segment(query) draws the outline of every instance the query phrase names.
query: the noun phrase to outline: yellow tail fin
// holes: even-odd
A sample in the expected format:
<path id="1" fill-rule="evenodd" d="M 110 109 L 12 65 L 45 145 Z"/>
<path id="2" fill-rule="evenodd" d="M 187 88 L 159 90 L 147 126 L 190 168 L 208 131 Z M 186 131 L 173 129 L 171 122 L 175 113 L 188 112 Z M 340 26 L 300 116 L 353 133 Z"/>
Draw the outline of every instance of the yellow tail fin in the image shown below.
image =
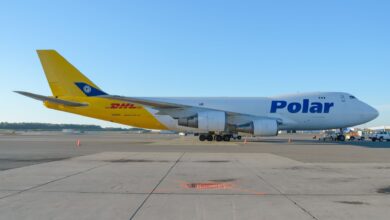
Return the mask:
<path id="1" fill-rule="evenodd" d="M 37 50 L 38 55 L 45 73 L 47 79 L 52 92 L 54 97 L 69 96 L 89 96 L 98 94 L 99 95 L 105 94 L 98 87 L 71 64 L 57 52 L 54 50 Z"/>

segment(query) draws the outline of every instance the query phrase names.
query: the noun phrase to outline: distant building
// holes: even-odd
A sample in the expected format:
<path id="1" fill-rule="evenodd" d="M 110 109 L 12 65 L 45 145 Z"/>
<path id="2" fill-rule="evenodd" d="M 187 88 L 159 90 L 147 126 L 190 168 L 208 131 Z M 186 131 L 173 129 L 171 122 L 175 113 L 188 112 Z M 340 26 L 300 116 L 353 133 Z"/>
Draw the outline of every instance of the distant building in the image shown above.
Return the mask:
<path id="1" fill-rule="evenodd" d="M 128 133 L 136 134 L 140 134 L 149 133 L 152 131 L 146 129 L 138 128 L 129 128 L 128 131 Z"/>
<path id="2" fill-rule="evenodd" d="M 390 126 L 378 126 L 376 127 L 372 127 L 368 128 L 369 130 L 376 131 L 390 131 Z"/>
<path id="3" fill-rule="evenodd" d="M 179 132 L 168 130 L 161 130 L 157 133 L 162 134 L 176 134 Z"/>
<path id="4" fill-rule="evenodd" d="M 62 129 L 62 132 L 66 134 L 78 134 L 83 133 L 81 131 L 73 129 Z"/>

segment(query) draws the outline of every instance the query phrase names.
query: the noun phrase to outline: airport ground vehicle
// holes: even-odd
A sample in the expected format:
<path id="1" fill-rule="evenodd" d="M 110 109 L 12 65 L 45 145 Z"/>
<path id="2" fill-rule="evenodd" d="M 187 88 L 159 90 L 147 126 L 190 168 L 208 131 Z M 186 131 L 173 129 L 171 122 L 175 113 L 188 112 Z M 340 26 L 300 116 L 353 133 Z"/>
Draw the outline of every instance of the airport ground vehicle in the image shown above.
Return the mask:
<path id="1" fill-rule="evenodd" d="M 325 133 L 318 139 L 321 141 L 344 141 L 346 140 L 346 136 L 343 134 L 342 133 L 330 130 L 329 131 L 325 131 Z"/>
<path id="2" fill-rule="evenodd" d="M 390 132 L 386 131 L 380 131 L 382 132 L 375 133 L 369 137 L 373 142 L 378 141 L 382 142 L 385 141 L 390 141 Z"/>
<path id="3" fill-rule="evenodd" d="M 20 94 L 42 101 L 46 107 L 53 109 L 136 127 L 160 130 L 170 130 L 180 132 L 188 132 L 199 133 L 199 140 L 229 141 L 240 133 L 250 134 L 254 136 L 276 136 L 280 130 L 320 130 L 349 127 L 365 123 L 372 120 L 378 116 L 378 111 L 350 94 L 341 92 L 326 92 L 304 93 L 271 97 L 131 97 L 110 95 L 102 90 L 54 50 L 37 50 L 53 96 L 46 96 L 20 91 L 16 91 Z M 345 141 L 345 135 L 338 135 L 337 140 Z"/>
<path id="4" fill-rule="evenodd" d="M 357 141 L 355 140 L 360 141 L 364 141 L 365 139 L 365 137 L 363 136 L 346 136 L 346 140 L 353 141 Z"/>
<path id="5" fill-rule="evenodd" d="M 335 141 L 337 138 L 338 134 L 336 132 L 332 131 L 327 131 L 318 139 L 321 141 Z"/>
<path id="6" fill-rule="evenodd" d="M 365 139 L 365 137 L 363 136 L 361 131 L 355 132 L 356 131 L 351 131 L 345 134 L 346 138 L 346 140 L 353 141 L 364 141 Z"/>

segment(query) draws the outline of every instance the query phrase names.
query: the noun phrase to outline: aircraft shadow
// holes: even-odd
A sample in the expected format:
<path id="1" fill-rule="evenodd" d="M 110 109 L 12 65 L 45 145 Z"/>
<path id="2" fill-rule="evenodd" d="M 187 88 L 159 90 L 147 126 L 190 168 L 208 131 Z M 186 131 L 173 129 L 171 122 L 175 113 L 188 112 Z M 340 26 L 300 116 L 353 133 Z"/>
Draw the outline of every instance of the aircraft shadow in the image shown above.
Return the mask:
<path id="1" fill-rule="evenodd" d="M 329 141 L 325 141 L 302 139 L 292 139 L 290 140 L 285 138 L 259 139 L 261 138 L 257 139 L 247 139 L 248 144 L 249 143 L 257 143 L 255 142 L 262 143 L 285 143 L 297 145 L 315 145 L 319 144 L 328 145 L 343 145 L 356 146 L 370 148 L 390 148 L 390 142 L 383 142 L 361 141 L 347 141 L 343 142 Z"/>

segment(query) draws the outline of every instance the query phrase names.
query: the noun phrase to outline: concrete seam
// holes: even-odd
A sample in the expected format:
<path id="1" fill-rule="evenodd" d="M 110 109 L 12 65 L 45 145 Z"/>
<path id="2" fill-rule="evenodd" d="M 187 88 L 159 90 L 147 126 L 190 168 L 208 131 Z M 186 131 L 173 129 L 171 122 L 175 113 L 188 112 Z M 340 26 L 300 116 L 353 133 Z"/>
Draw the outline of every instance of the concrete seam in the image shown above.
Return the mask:
<path id="1" fill-rule="evenodd" d="M 51 163 L 53 163 L 61 161 L 69 160 L 73 158 L 74 157 L 70 157 L 66 158 L 61 158 L 49 161 L 38 163 L 34 163 L 23 166 L 17 167 L 6 169 L 1 169 L 0 171 L 11 171 L 15 169 L 21 169 L 27 167 L 38 166 L 42 164 Z"/>
<path id="2" fill-rule="evenodd" d="M 169 174 L 171 171 L 177 164 L 185 154 L 185 152 L 184 151 L 181 155 L 175 162 L 168 170 L 166 173 L 160 180 L 153 189 L 147 196 L 144 200 L 131 216 L 130 219 L 131 220 L 133 219 L 146 202 L 155 191 L 158 187 L 165 179 Z"/>
<path id="3" fill-rule="evenodd" d="M 367 196 L 374 197 L 389 197 L 385 194 L 279 194 L 281 193 L 275 194 L 269 193 L 261 196 L 264 197 L 279 197 L 291 196 L 314 197 L 346 197 L 344 196 L 355 197 Z M 258 194 L 248 193 L 186 193 L 180 192 L 182 193 L 166 192 L 154 192 L 153 195 L 182 195 L 189 196 L 193 195 L 200 196 L 207 196 L 211 195 L 220 196 L 254 196 L 258 197 Z M 37 191 L 40 193 L 73 193 L 78 194 L 76 193 L 85 194 L 102 194 L 135 195 L 147 195 L 150 193 L 144 192 L 146 193 L 138 192 L 140 193 L 134 192 L 101 192 L 95 191 L 97 192 L 89 191 L 70 191 L 50 190 Z M 19 192 L 22 190 L 0 190 L 0 192 Z"/>
<path id="4" fill-rule="evenodd" d="M 13 196 L 29 191 L 33 189 L 40 188 L 38 187 L 44 186 L 48 184 L 62 180 L 70 177 L 85 173 L 98 168 L 108 165 L 108 163 L 94 167 L 75 173 L 59 178 L 48 182 L 31 187 L 17 192 L 3 197 L 0 197 L 0 200 L 6 198 Z"/>
<path id="5" fill-rule="evenodd" d="M 306 209 L 299 204 L 294 200 L 291 198 L 286 194 L 285 194 L 276 187 L 259 175 L 253 170 L 253 168 L 248 167 L 239 160 L 237 160 L 238 163 L 242 165 L 242 166 L 247 168 L 251 172 L 262 181 L 278 192 L 280 193 L 280 195 L 284 197 L 291 202 L 297 207 L 312 218 L 316 220 L 319 220 L 315 216 Z"/>

